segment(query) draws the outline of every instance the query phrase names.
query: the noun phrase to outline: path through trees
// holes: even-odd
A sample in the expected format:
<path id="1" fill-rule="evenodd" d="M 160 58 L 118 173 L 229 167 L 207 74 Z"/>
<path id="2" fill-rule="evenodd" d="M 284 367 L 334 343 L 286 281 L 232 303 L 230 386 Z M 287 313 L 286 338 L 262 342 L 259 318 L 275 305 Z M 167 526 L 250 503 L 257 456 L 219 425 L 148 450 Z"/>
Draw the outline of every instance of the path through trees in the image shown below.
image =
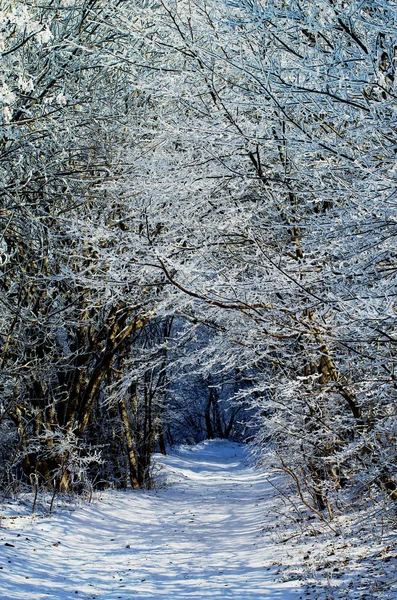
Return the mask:
<path id="1" fill-rule="evenodd" d="M 270 536 L 261 534 L 274 492 L 261 473 L 248 465 L 244 445 L 215 440 L 185 448 L 165 458 L 168 485 L 156 490 L 106 493 L 101 502 L 85 506 L 77 511 L 34 521 L 19 519 L 1 537 L 5 561 L 0 576 L 3 600 L 68 600 L 72 598 L 105 600 L 122 599 L 215 599 L 254 600 L 299 598 L 291 591 L 300 583 L 282 582 L 276 572 L 286 550 Z"/>

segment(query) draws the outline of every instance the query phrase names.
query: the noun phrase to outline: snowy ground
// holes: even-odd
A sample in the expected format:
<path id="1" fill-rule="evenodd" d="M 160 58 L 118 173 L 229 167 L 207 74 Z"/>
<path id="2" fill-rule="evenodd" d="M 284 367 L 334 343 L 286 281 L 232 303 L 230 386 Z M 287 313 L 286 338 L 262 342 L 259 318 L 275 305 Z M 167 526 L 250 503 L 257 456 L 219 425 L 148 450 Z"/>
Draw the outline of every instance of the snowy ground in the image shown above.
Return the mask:
<path id="1" fill-rule="evenodd" d="M 232 443 L 213 441 L 189 448 L 185 447 L 164 459 L 167 485 L 151 492 L 111 492 L 104 494 L 100 502 L 86 505 L 72 512 L 60 511 L 55 515 L 33 520 L 27 517 L 3 519 L 3 528 L 0 532 L 0 599 L 5 600 L 93 598 L 108 600 L 117 599 L 212 599 L 259 600 L 300 598 L 293 590 L 299 589 L 299 582 L 282 582 L 277 572 L 285 550 L 261 531 L 268 504 L 272 502 L 273 491 L 259 473 L 247 465 L 243 447 Z"/>
<path id="2" fill-rule="evenodd" d="M 359 535 L 351 531 L 345 517 L 343 533 L 340 522 L 333 525 L 337 534 L 308 515 L 293 524 L 295 509 L 287 498 L 276 494 L 264 472 L 250 466 L 244 446 L 216 440 L 181 449 L 169 456 L 157 458 L 163 465 L 158 478 L 159 486 L 152 491 L 107 492 L 90 504 L 84 504 L 72 511 L 58 508 L 54 515 L 31 517 L 23 513 L 23 505 L 13 502 L 1 506 L 0 553 L 0 600 L 83 599 L 176 599 L 294 600 L 305 599 L 397 599 L 396 546 L 393 536 L 379 531 L 375 536 L 365 521 Z"/>

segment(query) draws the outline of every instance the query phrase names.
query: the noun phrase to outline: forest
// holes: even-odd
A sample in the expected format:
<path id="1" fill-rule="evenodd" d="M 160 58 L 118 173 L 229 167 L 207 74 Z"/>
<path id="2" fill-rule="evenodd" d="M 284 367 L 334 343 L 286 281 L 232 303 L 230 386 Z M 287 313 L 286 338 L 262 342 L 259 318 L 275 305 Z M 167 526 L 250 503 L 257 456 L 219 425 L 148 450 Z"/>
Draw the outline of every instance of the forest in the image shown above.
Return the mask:
<path id="1" fill-rule="evenodd" d="M 299 500 L 326 522 L 352 504 L 367 500 L 393 508 L 397 500 L 396 341 L 397 209 L 397 2 L 391 0 L 48 0 L 2 0 L 0 13 L 0 485 L 4 495 L 24 488 L 80 494 L 91 489 L 151 487 L 151 455 L 179 444 L 219 438 L 252 443 L 258 459 L 271 452 L 273 464 L 289 478 Z"/>

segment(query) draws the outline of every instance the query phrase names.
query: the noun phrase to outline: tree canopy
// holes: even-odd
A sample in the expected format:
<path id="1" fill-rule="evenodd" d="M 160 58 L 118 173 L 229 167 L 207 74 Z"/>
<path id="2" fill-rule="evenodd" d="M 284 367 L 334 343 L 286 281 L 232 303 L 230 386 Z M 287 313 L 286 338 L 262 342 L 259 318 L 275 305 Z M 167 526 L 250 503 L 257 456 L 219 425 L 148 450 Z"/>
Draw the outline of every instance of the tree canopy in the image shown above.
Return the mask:
<path id="1" fill-rule="evenodd" d="M 396 386 L 396 105 L 397 7 L 395 2 L 262 0 L 84 1 L 55 0 L 47 5 L 11 0 L 0 9 L 0 49 L 4 66 L 0 81 L 1 148 L 0 327 L 1 476 L 4 487 L 33 481 L 56 490 L 79 490 L 86 485 L 140 486 L 150 483 L 150 455 L 157 448 L 165 453 L 167 444 L 220 436 L 252 439 L 262 453 L 272 449 L 279 466 L 291 477 L 303 502 L 330 519 L 342 494 L 371 495 L 393 502 L 397 499 L 395 394 Z"/>

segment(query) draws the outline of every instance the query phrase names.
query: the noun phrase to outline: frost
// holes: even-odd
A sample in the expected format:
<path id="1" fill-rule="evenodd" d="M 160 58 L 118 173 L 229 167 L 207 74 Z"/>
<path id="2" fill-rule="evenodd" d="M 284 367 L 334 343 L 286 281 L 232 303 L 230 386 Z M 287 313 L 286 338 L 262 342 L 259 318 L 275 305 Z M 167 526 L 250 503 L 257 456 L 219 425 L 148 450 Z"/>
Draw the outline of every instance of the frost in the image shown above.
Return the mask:
<path id="1" fill-rule="evenodd" d="M 34 84 L 32 79 L 28 79 L 24 76 L 20 74 L 18 81 L 18 87 L 24 92 L 29 92 L 33 91 L 34 88 Z"/>
<path id="2" fill-rule="evenodd" d="M 11 121 L 13 112 L 12 111 L 10 107 L 6 106 L 2 109 L 3 114 L 3 118 L 5 122 L 5 123 L 9 123 Z"/>
<path id="3" fill-rule="evenodd" d="M 48 26 L 45 26 L 43 30 L 42 30 L 38 33 L 37 38 L 41 44 L 45 44 L 49 42 L 53 37 L 53 35 Z"/>
<path id="4" fill-rule="evenodd" d="M 3 84 L 0 88 L 0 101 L 4 104 L 11 104 L 15 101 L 16 97 L 14 93 L 10 89 L 7 83 L 3 83 Z"/>
<path id="5" fill-rule="evenodd" d="M 62 92 L 60 92 L 56 97 L 56 101 L 58 105 L 63 106 L 65 106 L 67 103 L 67 99 L 66 95 Z"/>

